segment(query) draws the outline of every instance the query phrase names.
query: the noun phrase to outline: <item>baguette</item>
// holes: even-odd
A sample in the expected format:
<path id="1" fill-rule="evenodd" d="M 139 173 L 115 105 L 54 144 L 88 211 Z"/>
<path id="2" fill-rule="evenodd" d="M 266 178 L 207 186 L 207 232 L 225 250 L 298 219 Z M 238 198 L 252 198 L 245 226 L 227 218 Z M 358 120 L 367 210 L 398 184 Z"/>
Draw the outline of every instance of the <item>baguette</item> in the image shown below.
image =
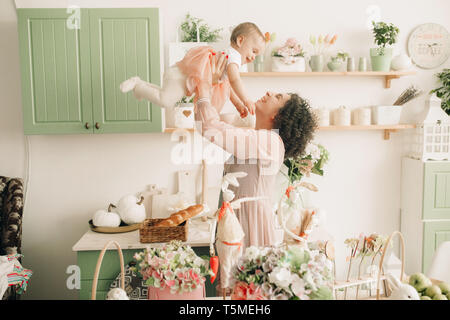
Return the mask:
<path id="1" fill-rule="evenodd" d="M 185 221 L 190 218 L 198 214 L 203 211 L 203 205 L 194 205 L 187 208 L 172 214 L 171 216 L 155 224 L 156 227 L 170 227 L 177 226 Z"/>

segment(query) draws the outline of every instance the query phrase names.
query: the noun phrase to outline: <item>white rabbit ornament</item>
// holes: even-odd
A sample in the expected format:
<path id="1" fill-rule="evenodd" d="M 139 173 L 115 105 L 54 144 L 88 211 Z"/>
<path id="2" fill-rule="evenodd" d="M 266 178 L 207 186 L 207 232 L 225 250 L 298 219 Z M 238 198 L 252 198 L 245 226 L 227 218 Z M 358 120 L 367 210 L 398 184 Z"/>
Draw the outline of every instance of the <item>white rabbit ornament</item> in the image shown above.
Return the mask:
<path id="1" fill-rule="evenodd" d="M 401 282 L 398 278 L 389 273 L 387 275 L 386 273 L 386 278 L 390 287 L 392 291 L 390 297 L 389 295 L 388 300 L 420 300 L 418 293 L 415 288 L 410 285 L 406 283 Z"/>

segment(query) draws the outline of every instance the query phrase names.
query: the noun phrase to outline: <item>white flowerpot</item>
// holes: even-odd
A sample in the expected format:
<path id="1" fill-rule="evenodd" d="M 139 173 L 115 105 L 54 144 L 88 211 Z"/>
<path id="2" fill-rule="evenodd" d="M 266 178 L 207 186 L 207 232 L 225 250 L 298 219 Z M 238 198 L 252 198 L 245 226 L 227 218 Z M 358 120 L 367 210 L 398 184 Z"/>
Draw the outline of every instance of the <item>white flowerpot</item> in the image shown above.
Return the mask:
<path id="1" fill-rule="evenodd" d="M 306 65 L 304 57 L 291 57 L 288 59 L 286 59 L 282 57 L 276 57 L 272 56 L 272 68 L 271 68 L 273 72 L 305 72 L 306 68 Z"/>
<path id="2" fill-rule="evenodd" d="M 194 104 L 192 103 L 185 103 L 179 105 L 174 108 L 174 113 L 175 127 L 180 128 L 193 128 L 194 126 L 195 121 L 194 114 Z"/>
<path id="3" fill-rule="evenodd" d="M 398 124 L 400 121 L 400 119 L 402 108 L 401 106 L 375 106 L 373 107 L 372 108 L 372 112 L 373 124 L 384 125 L 389 125 Z"/>

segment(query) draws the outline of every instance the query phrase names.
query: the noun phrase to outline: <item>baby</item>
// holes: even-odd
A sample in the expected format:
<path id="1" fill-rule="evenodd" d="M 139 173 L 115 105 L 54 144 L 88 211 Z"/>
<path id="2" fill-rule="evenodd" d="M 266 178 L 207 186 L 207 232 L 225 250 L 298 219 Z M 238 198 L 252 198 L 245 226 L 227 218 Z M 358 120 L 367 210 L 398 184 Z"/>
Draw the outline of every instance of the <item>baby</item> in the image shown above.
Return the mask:
<path id="1" fill-rule="evenodd" d="M 164 108 L 173 108 L 184 95 L 190 96 L 197 92 L 197 84 L 201 81 L 212 81 L 211 58 L 215 53 L 210 46 L 199 46 L 189 50 L 183 59 L 168 69 L 164 76 L 162 87 L 144 81 L 137 77 L 133 77 L 123 82 L 120 86 L 121 91 L 125 93 L 132 90 L 137 100 L 146 99 Z M 263 53 L 265 46 L 265 37 L 255 24 L 248 22 L 240 24 L 234 29 L 230 38 L 230 46 L 226 51 L 227 63 L 223 78 L 217 84 L 213 84 L 213 91 L 211 97 L 211 102 L 219 114 L 228 97 L 238 111 L 241 117 L 246 117 L 248 113 L 255 114 L 255 103 L 247 96 L 240 77 L 241 65 L 245 71 L 246 64 L 253 62 L 256 56 Z M 195 100 L 198 96 L 196 93 Z"/>

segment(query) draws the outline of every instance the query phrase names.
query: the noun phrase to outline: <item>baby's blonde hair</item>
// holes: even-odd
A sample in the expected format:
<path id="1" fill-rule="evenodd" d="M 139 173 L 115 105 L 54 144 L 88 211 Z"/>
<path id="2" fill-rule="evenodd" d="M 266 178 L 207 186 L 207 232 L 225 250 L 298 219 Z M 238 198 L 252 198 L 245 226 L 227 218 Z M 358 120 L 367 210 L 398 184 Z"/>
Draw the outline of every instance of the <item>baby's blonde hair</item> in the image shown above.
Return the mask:
<path id="1" fill-rule="evenodd" d="M 247 36 L 253 32 L 256 32 L 263 40 L 265 39 L 264 35 L 257 26 L 257 25 L 251 22 L 245 22 L 240 24 L 234 28 L 231 35 L 230 40 L 232 44 L 236 44 L 237 40 L 238 37 L 242 35 Z"/>

